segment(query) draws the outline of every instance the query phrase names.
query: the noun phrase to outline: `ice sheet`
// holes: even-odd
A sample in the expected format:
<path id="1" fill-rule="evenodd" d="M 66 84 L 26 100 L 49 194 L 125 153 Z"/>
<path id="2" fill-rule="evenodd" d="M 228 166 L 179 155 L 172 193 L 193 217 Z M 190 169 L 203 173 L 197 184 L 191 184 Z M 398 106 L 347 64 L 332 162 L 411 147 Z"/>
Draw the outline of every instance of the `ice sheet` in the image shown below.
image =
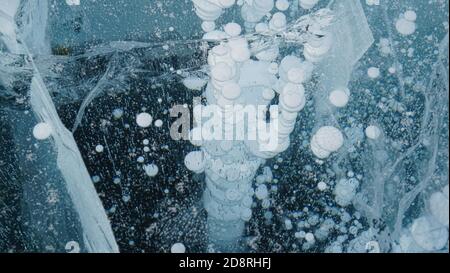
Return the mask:
<path id="1" fill-rule="evenodd" d="M 1 7 L 3 11 L 16 14 L 20 7 L 23 21 L 20 29 L 13 25 L 2 33 L 8 42 L 8 48 L 11 53 L 25 53 L 28 57 L 26 64 L 31 67 L 33 74 L 30 87 L 30 104 L 38 121 L 47 122 L 52 128 L 52 142 L 48 147 L 54 149 L 55 153 L 45 150 L 37 150 L 37 157 L 48 157 L 49 166 L 42 166 L 43 169 L 27 169 L 23 171 L 31 176 L 34 172 L 35 178 L 25 182 L 25 188 L 44 187 L 43 180 L 56 181 L 62 181 L 62 191 L 68 193 L 68 196 L 62 194 L 61 198 L 70 198 L 64 204 L 69 205 L 66 212 L 70 215 L 71 210 L 70 203 L 72 204 L 78 217 L 74 220 L 63 216 L 65 210 L 55 215 L 63 218 L 52 218 L 50 211 L 32 211 L 43 209 L 33 205 L 33 202 L 42 202 L 41 197 L 32 198 L 29 194 L 30 199 L 25 200 L 27 213 L 36 221 L 41 221 L 50 216 L 49 221 L 55 221 L 55 226 L 64 221 L 73 221 L 73 225 L 77 225 L 78 220 L 81 226 L 81 235 L 84 241 L 78 243 L 86 248 L 81 251 L 96 252 L 118 252 L 118 248 L 107 217 L 71 133 L 66 129 L 59 118 L 49 93 L 43 81 L 38 68 L 33 61 L 33 56 L 50 52 L 45 36 L 48 7 L 48 1 L 26 1 L 19 5 Z M 42 241 L 36 244 L 51 244 L 42 235 L 46 233 L 43 227 L 34 227 Z M 30 133 L 30 130 L 17 131 L 16 139 L 20 144 L 30 137 L 22 134 Z M 62 235 L 60 243 L 71 236 Z M 54 164 L 58 167 L 53 169 L 50 164 Z M 38 251 L 52 251 L 44 248 Z M 24 121 L 23 124 L 32 125 Z M 25 190 L 30 194 L 34 192 Z M 22 40 L 21 44 L 16 40 Z"/>

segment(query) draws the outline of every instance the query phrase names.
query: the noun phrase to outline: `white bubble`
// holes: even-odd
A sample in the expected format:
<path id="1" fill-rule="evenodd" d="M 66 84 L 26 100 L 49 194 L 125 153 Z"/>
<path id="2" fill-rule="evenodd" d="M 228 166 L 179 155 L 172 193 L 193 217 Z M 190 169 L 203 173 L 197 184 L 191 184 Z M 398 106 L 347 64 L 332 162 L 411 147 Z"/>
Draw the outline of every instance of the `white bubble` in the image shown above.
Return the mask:
<path id="1" fill-rule="evenodd" d="M 374 5 L 378 5 L 380 4 L 380 0 L 366 0 L 366 4 L 370 6 Z"/>
<path id="2" fill-rule="evenodd" d="M 300 84 L 298 85 L 290 83 L 287 83 L 283 89 L 283 91 L 280 97 L 281 102 L 283 103 L 283 108 L 288 111 L 291 112 L 297 112 L 301 110 L 304 106 L 305 104 L 304 87 Z"/>
<path id="3" fill-rule="evenodd" d="M 301 59 L 297 57 L 292 55 L 287 55 L 289 56 L 285 56 L 281 61 L 279 65 L 278 71 L 281 79 L 285 81 L 289 81 L 288 74 L 289 70 L 292 70 L 290 69 L 295 68 L 302 67 L 302 63 Z"/>
<path id="4" fill-rule="evenodd" d="M 332 91 L 329 96 L 329 99 L 331 103 L 332 104 L 336 107 L 344 107 L 348 104 L 349 98 L 349 93 L 348 89 L 346 90 L 338 89 Z"/>
<path id="5" fill-rule="evenodd" d="M 95 149 L 97 153 L 102 153 L 104 151 L 104 147 L 103 146 L 99 144 L 99 145 L 96 146 Z"/>
<path id="6" fill-rule="evenodd" d="M 256 198 L 258 198 L 260 200 L 266 199 L 268 196 L 268 190 L 266 185 L 265 184 L 261 184 L 256 188 L 255 193 Z"/>
<path id="7" fill-rule="evenodd" d="M 266 198 L 267 199 L 262 200 L 261 204 L 262 208 L 265 208 L 266 209 L 270 207 L 271 203 L 270 199 Z"/>
<path id="8" fill-rule="evenodd" d="M 265 23 L 258 23 L 255 27 L 255 31 L 258 33 L 263 33 L 268 31 L 269 29 L 268 25 Z"/>
<path id="9" fill-rule="evenodd" d="M 188 77 L 183 80 L 183 83 L 185 87 L 191 90 L 196 90 L 198 91 L 202 89 L 204 85 L 208 82 L 206 80 L 201 78 L 195 77 Z"/>
<path id="10" fill-rule="evenodd" d="M 201 26 L 203 30 L 203 31 L 208 32 L 210 32 L 214 30 L 216 26 L 214 21 L 203 21 L 202 25 Z"/>
<path id="11" fill-rule="evenodd" d="M 320 159 L 323 159 L 329 157 L 331 153 L 328 151 L 321 148 L 317 145 L 316 141 L 314 141 L 314 137 L 310 144 L 311 151 L 312 151 L 314 155 Z"/>
<path id="12" fill-rule="evenodd" d="M 242 30 L 240 25 L 236 23 L 229 23 L 224 26 L 224 31 L 229 35 L 233 37 L 238 36 L 240 35 Z"/>
<path id="13" fill-rule="evenodd" d="M 162 127 L 163 123 L 163 121 L 159 119 L 155 121 L 154 125 L 157 127 Z"/>
<path id="14" fill-rule="evenodd" d="M 293 227 L 292 221 L 289 219 L 285 219 L 284 223 L 285 225 L 286 230 L 291 230 Z"/>
<path id="15" fill-rule="evenodd" d="M 431 196 L 429 200 L 429 205 L 430 211 L 434 218 L 440 223 L 448 227 L 449 225 L 449 200 L 447 196 L 445 196 L 445 194 L 441 192 L 436 192 L 431 195 Z"/>
<path id="16" fill-rule="evenodd" d="M 122 199 L 124 202 L 129 202 L 131 198 L 129 195 L 124 195 L 123 194 Z"/>
<path id="17" fill-rule="evenodd" d="M 99 176 L 96 175 L 92 177 L 93 184 L 94 183 L 96 183 L 100 181 L 101 180 Z"/>
<path id="18" fill-rule="evenodd" d="M 219 0 L 218 3 L 223 8 L 228 8 L 232 7 L 235 3 L 237 1 L 233 0 Z"/>
<path id="19" fill-rule="evenodd" d="M 315 241 L 315 238 L 313 233 L 309 232 L 305 234 L 305 239 L 306 241 L 311 243 Z"/>
<path id="20" fill-rule="evenodd" d="M 172 245 L 171 249 L 171 253 L 185 253 L 186 249 L 184 245 L 185 244 L 180 243 L 176 243 Z"/>
<path id="21" fill-rule="evenodd" d="M 319 182 L 317 186 L 320 191 L 325 191 L 328 187 L 326 183 L 321 181 L 322 182 Z"/>
<path id="22" fill-rule="evenodd" d="M 287 78 L 290 82 L 295 83 L 297 84 L 306 82 L 310 79 L 314 68 L 313 64 L 307 61 L 301 63 L 297 66 L 290 68 L 287 72 Z"/>
<path id="23" fill-rule="evenodd" d="M 119 108 L 115 109 L 114 108 L 112 115 L 113 113 L 113 118 L 116 119 L 120 119 L 123 115 L 123 110 Z"/>
<path id="24" fill-rule="evenodd" d="M 146 173 L 149 177 L 153 177 L 157 175 L 159 171 L 158 165 L 157 167 L 155 164 L 149 164 L 144 166 L 144 169 Z"/>
<path id="25" fill-rule="evenodd" d="M 379 77 L 380 76 L 380 72 L 379 68 L 373 67 L 372 67 L 368 69 L 367 73 L 370 78 L 374 79 Z"/>
<path id="26" fill-rule="evenodd" d="M 187 154 L 184 161 L 185 165 L 189 170 L 198 173 L 204 172 L 203 171 L 205 167 L 205 161 L 204 156 L 202 151 L 194 151 Z"/>
<path id="27" fill-rule="evenodd" d="M 229 40 L 228 45 L 231 49 L 231 56 L 234 61 L 239 62 L 243 62 L 247 61 L 250 57 L 251 54 L 249 49 L 247 40 L 244 38 L 235 38 L 237 39 L 233 39 Z"/>
<path id="28" fill-rule="evenodd" d="M 333 152 L 338 150 L 343 145 L 344 139 L 343 135 L 342 134 L 339 129 L 336 128 L 331 126 L 322 126 L 316 133 L 313 138 L 313 141 L 321 148 L 329 152 Z"/>
<path id="29" fill-rule="evenodd" d="M 70 6 L 76 6 L 80 5 L 80 0 L 66 0 L 66 4 Z"/>
<path id="30" fill-rule="evenodd" d="M 422 216 L 422 217 L 415 219 L 411 227 L 411 234 L 414 240 L 419 246 L 428 251 L 434 251 L 442 249 L 447 244 L 449 235 L 448 230 L 446 227 L 437 222 L 434 218 L 426 216 Z"/>
<path id="31" fill-rule="evenodd" d="M 33 135 L 36 139 L 41 140 L 47 139 L 51 135 L 52 131 L 52 130 L 51 126 L 47 123 L 43 122 L 36 124 L 33 129 Z"/>
<path id="32" fill-rule="evenodd" d="M 249 208 L 242 208 L 240 214 L 240 218 L 245 221 L 249 221 L 251 219 L 252 213 L 251 209 Z"/>
<path id="33" fill-rule="evenodd" d="M 404 18 L 409 21 L 412 22 L 416 21 L 417 17 L 417 16 L 416 12 L 412 11 L 413 10 L 409 10 L 404 13 Z"/>
<path id="34" fill-rule="evenodd" d="M 381 135 L 381 131 L 377 126 L 372 125 L 370 126 L 369 126 L 365 129 L 365 133 L 368 138 L 373 139 L 378 139 Z"/>
<path id="35" fill-rule="evenodd" d="M 318 2 L 320 0 L 299 0 L 299 2 L 300 6 L 304 9 L 310 9 L 314 7 Z"/>
<path id="36" fill-rule="evenodd" d="M 358 180 L 354 178 L 349 178 L 351 179 L 341 179 L 337 182 L 334 190 L 335 200 L 339 205 L 344 207 L 349 205 L 352 201 L 356 194 L 356 191 L 359 185 L 359 181 Z"/>
<path id="37" fill-rule="evenodd" d="M 395 26 L 396 26 L 397 31 L 401 34 L 406 36 L 414 33 L 416 29 L 416 25 L 415 22 L 408 21 L 408 20 L 404 18 L 399 18 L 401 19 L 398 19 Z"/>
<path id="38" fill-rule="evenodd" d="M 141 113 L 137 115 L 136 119 L 137 125 L 143 128 L 149 127 L 151 124 L 153 119 L 151 115 L 147 113 Z"/>
<path id="39" fill-rule="evenodd" d="M 285 11 L 288 10 L 290 4 L 288 0 L 277 0 L 276 3 L 276 8 L 281 11 Z"/>
<path id="40" fill-rule="evenodd" d="M 277 31 L 284 30 L 282 29 L 286 28 L 287 20 L 285 15 L 281 12 L 276 12 L 272 17 L 270 21 L 269 22 L 269 28 L 273 30 Z"/>

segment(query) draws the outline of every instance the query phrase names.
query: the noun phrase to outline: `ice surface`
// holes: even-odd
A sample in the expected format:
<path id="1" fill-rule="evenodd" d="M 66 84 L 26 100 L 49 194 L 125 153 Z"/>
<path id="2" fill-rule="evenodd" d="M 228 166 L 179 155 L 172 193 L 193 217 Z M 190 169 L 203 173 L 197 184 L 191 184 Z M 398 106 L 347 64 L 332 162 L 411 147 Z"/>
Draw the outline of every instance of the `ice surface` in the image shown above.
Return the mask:
<path id="1" fill-rule="evenodd" d="M 30 243 L 39 245 L 37 251 L 61 251 L 58 245 L 70 240 L 70 229 L 60 231 L 61 235 L 58 242 L 53 242 L 43 236 L 48 228 L 39 223 L 51 215 L 50 210 L 36 206 L 41 203 L 46 204 L 46 200 L 40 200 L 45 193 L 41 197 L 37 194 L 46 181 L 60 182 L 53 203 L 60 197 L 66 206 L 67 213 L 63 210 L 59 212 L 60 218 L 53 223 L 48 223 L 56 229 L 65 221 L 68 226 L 70 217 L 63 215 L 71 212 L 70 203 L 74 206 L 77 217 L 71 220 L 72 225 L 77 225 L 79 220 L 80 227 L 72 236 L 79 234 L 77 240 L 83 240 L 85 251 L 92 252 L 117 252 L 118 250 L 110 225 L 72 135 L 64 126 L 59 118 L 49 93 L 42 79 L 39 69 L 34 63 L 32 54 L 37 55 L 50 52 L 45 33 L 47 24 L 48 1 L 25 1 L 20 7 L 22 23 L 20 29 L 14 24 L 14 30 L 16 34 L 15 39 L 7 32 L 2 32 L 14 45 L 8 47 L 9 51 L 16 54 L 25 53 L 29 59 L 27 63 L 31 68 L 33 72 L 29 91 L 30 105 L 37 119 L 44 122 L 34 126 L 30 124 L 31 119 L 24 117 L 22 122 L 25 127 L 28 123 L 29 128 L 35 127 L 34 134 L 41 141 L 51 134 L 52 138 L 51 145 L 44 145 L 49 149 L 36 152 L 38 158 L 48 157 L 44 162 L 38 159 L 42 165 L 24 169 L 27 175 L 34 175 L 34 178 L 24 182 L 25 194 L 25 202 L 28 206 L 24 213 L 30 215 L 29 229 L 36 230 L 36 240 L 42 240 Z M 19 145 L 27 143 L 26 130 L 16 132 L 15 139 Z M 15 5 L 14 15 L 18 13 L 19 5 Z M 49 128 L 43 133 L 42 124 Z M 22 157 L 25 162 L 30 161 Z M 59 191 L 62 196 L 57 196 Z M 21 44 L 16 40 L 22 40 Z M 64 193 L 68 194 L 67 198 Z"/>
<path id="2" fill-rule="evenodd" d="M 85 166 L 72 135 L 64 126 L 60 120 L 43 82 L 38 73 L 32 79 L 30 91 L 30 101 L 36 115 L 42 120 L 53 125 L 53 138 L 57 152 L 57 165 L 65 181 L 65 186 L 73 203 L 81 223 L 83 238 L 86 250 L 90 252 L 118 252 L 118 248 L 108 220 L 105 213 L 102 205 Z"/>

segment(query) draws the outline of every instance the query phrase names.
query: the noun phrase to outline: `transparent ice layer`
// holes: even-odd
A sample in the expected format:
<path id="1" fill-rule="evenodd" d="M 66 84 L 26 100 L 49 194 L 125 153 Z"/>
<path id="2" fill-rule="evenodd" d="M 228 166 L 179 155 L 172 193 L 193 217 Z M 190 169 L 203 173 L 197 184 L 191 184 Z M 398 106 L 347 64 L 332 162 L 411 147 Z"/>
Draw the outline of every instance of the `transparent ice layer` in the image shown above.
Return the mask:
<path id="1" fill-rule="evenodd" d="M 7 37 L 10 42 L 7 46 L 7 54 L 21 54 L 31 75 L 27 102 L 20 106 L 26 110 L 19 111 L 5 107 L 5 120 L 13 121 L 4 125 L 12 128 L 15 153 L 14 161 L 17 165 L 12 167 L 14 172 L 4 174 L 7 178 L 22 177 L 15 182 L 22 184 L 23 190 L 22 209 L 23 217 L 22 222 L 25 236 L 30 239 L 23 241 L 24 250 L 33 251 L 67 251 L 116 252 L 118 248 L 108 220 L 71 133 L 64 127 L 57 113 L 52 100 L 43 80 L 38 67 L 34 63 L 32 54 L 39 55 L 50 51 L 45 42 L 45 30 L 47 26 L 46 16 L 48 12 L 47 1 L 33 2 L 10 1 L 10 5 L 2 6 L 3 16 L 10 15 L 10 19 L 21 14 L 21 28 L 13 20 L 9 20 L 12 31 Z M 35 138 L 41 139 L 36 136 L 36 120 L 47 124 L 52 136 L 52 142 L 33 143 L 32 131 Z M 10 36 L 15 33 L 15 37 Z"/>

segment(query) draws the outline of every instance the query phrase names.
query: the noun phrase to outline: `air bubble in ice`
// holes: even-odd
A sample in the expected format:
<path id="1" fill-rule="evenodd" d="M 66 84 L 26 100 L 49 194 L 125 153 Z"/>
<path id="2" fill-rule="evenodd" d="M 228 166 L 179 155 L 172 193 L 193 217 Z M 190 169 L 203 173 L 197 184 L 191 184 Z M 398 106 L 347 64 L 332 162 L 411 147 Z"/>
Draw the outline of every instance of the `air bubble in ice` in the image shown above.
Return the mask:
<path id="1" fill-rule="evenodd" d="M 76 6 L 80 5 L 80 0 L 66 0 L 66 4 L 70 6 Z"/>
<path id="2" fill-rule="evenodd" d="M 372 126 L 368 126 L 365 130 L 365 133 L 368 138 L 374 140 L 379 138 L 381 134 L 381 130 L 376 126 L 374 125 L 370 125 Z"/>
<path id="3" fill-rule="evenodd" d="M 448 229 L 439 223 L 433 218 L 428 216 L 423 216 L 414 220 L 414 221 L 411 227 L 411 233 L 412 237 L 417 244 L 424 249 L 428 251 L 433 251 L 441 249 L 447 244 L 449 235 Z"/>
<path id="4" fill-rule="evenodd" d="M 370 6 L 375 5 L 380 5 L 380 0 L 366 0 L 366 4 Z"/>
<path id="5" fill-rule="evenodd" d="M 260 200 L 266 199 L 268 196 L 268 190 L 266 185 L 265 184 L 261 184 L 256 188 L 255 193 L 256 198 Z"/>
<path id="6" fill-rule="evenodd" d="M 349 205 L 352 201 L 356 194 L 356 191 L 359 185 L 359 181 L 358 180 L 354 178 L 349 178 L 351 179 L 341 179 L 337 182 L 334 190 L 335 200 L 339 205 L 344 207 Z"/>
<path id="7" fill-rule="evenodd" d="M 99 144 L 99 145 L 96 146 L 95 149 L 97 153 L 102 153 L 104 149 L 104 147 L 103 146 Z"/>
<path id="8" fill-rule="evenodd" d="M 288 0 L 277 0 L 275 5 L 277 9 L 281 11 L 285 11 L 289 9 L 290 4 Z"/>
<path id="9" fill-rule="evenodd" d="M 155 121 L 154 124 L 156 127 L 162 127 L 163 123 L 163 121 L 159 119 Z"/>
<path id="10" fill-rule="evenodd" d="M 441 192 L 436 192 L 431 195 L 429 202 L 430 211 L 434 218 L 440 223 L 448 227 L 449 225 L 449 200 L 447 196 L 445 196 L 445 194 Z"/>
<path id="11" fill-rule="evenodd" d="M 242 30 L 240 25 L 236 23 L 229 23 L 224 26 L 224 30 L 229 36 L 234 37 L 238 36 L 240 35 Z"/>
<path id="12" fill-rule="evenodd" d="M 319 129 L 313 137 L 311 141 L 311 149 L 314 154 L 319 158 L 325 158 L 329 156 L 331 152 L 335 152 L 341 148 L 344 142 L 344 138 L 341 132 L 337 128 L 330 126 L 324 126 Z"/>
<path id="13" fill-rule="evenodd" d="M 380 76 L 380 72 L 379 68 L 375 67 L 370 67 L 367 72 L 368 76 L 372 79 L 378 78 Z"/>
<path id="14" fill-rule="evenodd" d="M 199 91 L 200 90 L 206 85 L 207 81 L 204 79 L 191 76 L 193 77 L 188 77 L 183 80 L 183 83 L 185 87 L 191 90 L 195 90 Z"/>
<path id="15" fill-rule="evenodd" d="M 144 168 L 145 173 L 150 177 L 153 177 L 157 175 L 159 171 L 159 169 L 157 165 L 153 164 L 147 164 L 149 165 L 145 165 Z"/>
<path id="16" fill-rule="evenodd" d="M 136 118 L 136 122 L 138 125 L 139 126 L 143 128 L 149 127 L 152 123 L 153 118 L 152 117 L 150 114 L 146 113 L 139 113 Z"/>
<path id="17" fill-rule="evenodd" d="M 171 253 L 185 253 L 186 250 L 184 244 L 180 243 L 176 243 L 172 245 L 171 249 Z"/>
<path id="18" fill-rule="evenodd" d="M 115 109 L 114 108 L 112 115 L 113 113 L 113 118 L 117 120 L 118 119 L 120 119 L 123 115 L 123 110 L 119 108 Z"/>
<path id="19" fill-rule="evenodd" d="M 304 9 L 310 9 L 314 7 L 318 2 L 320 0 L 299 0 L 299 2 L 300 6 Z"/>
<path id="20" fill-rule="evenodd" d="M 348 89 L 338 89 L 332 91 L 329 96 L 329 99 L 331 103 L 332 104 L 336 107 L 345 107 L 347 104 L 349 100 L 349 96 L 350 92 Z"/>
<path id="21" fill-rule="evenodd" d="M 324 182 L 322 181 L 318 183 L 317 188 L 321 191 L 325 191 L 327 188 L 327 184 Z"/>
<path id="22" fill-rule="evenodd" d="M 407 12 L 401 16 L 397 21 L 395 25 L 398 32 L 401 34 L 406 36 L 414 33 L 416 29 L 415 17 L 417 17 L 412 14 L 412 12 Z"/>
<path id="23" fill-rule="evenodd" d="M 190 170 L 194 172 L 199 173 L 203 172 L 205 167 L 205 161 L 204 156 L 202 151 L 194 151 L 187 154 L 184 161 L 186 167 Z"/>
<path id="24" fill-rule="evenodd" d="M 40 140 L 44 140 L 51 136 L 52 130 L 51 126 L 47 123 L 43 122 L 36 124 L 33 129 L 33 135 L 36 139 Z"/>

